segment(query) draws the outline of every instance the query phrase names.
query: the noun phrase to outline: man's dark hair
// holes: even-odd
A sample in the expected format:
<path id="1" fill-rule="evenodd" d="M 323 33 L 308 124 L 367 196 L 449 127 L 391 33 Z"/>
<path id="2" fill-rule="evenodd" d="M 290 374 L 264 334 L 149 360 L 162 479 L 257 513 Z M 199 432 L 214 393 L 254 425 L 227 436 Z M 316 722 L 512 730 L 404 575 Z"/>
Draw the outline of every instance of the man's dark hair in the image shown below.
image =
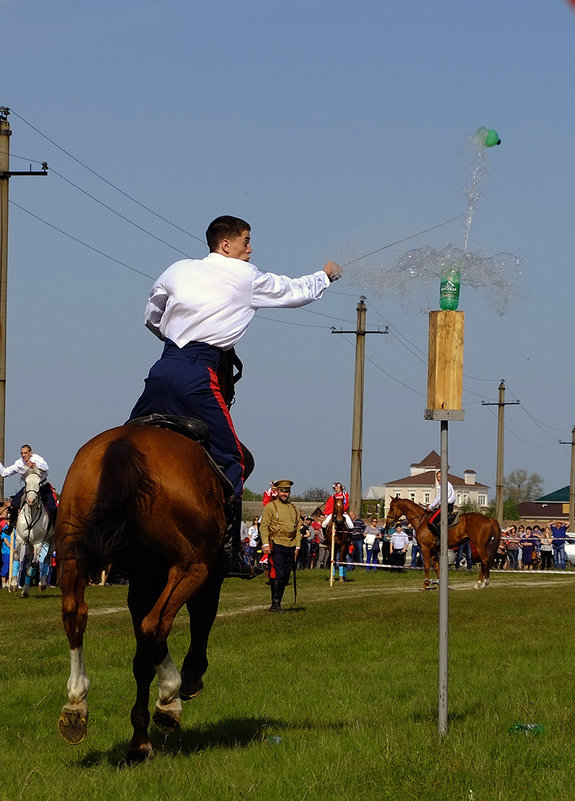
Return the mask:
<path id="1" fill-rule="evenodd" d="M 206 239 L 210 252 L 214 252 L 218 247 L 223 239 L 234 238 L 239 236 L 246 231 L 250 231 L 251 227 L 247 222 L 239 218 L 225 215 L 217 218 L 211 222 L 206 231 Z"/>

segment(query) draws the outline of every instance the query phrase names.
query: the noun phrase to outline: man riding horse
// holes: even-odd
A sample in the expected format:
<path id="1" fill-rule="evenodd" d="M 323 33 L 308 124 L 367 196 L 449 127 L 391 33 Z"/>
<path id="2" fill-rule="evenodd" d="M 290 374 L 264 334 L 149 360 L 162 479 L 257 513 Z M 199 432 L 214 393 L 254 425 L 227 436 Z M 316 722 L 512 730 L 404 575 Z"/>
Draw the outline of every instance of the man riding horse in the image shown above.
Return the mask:
<path id="1" fill-rule="evenodd" d="M 432 511 L 436 510 L 434 514 L 428 519 L 428 525 L 439 541 L 441 515 L 444 511 L 441 507 L 441 496 L 442 492 L 441 483 L 441 471 L 437 471 L 436 476 L 438 484 L 438 489 L 436 497 L 431 504 L 428 505 L 428 510 Z M 453 487 L 451 483 L 447 480 L 447 505 L 448 521 L 453 512 L 456 499 L 456 495 Z"/>
<path id="2" fill-rule="evenodd" d="M 349 495 L 345 490 L 343 484 L 339 482 L 334 482 L 333 487 L 334 493 L 327 498 L 324 509 L 325 519 L 322 523 L 322 528 L 326 529 L 329 525 L 331 521 L 334 508 L 334 504 L 337 499 L 341 499 L 342 503 L 343 513 L 346 525 L 349 530 L 353 529 L 353 522 L 348 514 L 349 506 Z"/>
<path id="3" fill-rule="evenodd" d="M 49 467 L 47 463 L 40 455 L 33 453 L 30 445 L 26 444 L 21 447 L 21 458 L 17 459 L 12 465 L 5 467 L 0 463 L 0 476 L 5 478 L 18 473 L 21 477 L 24 484 L 28 472 L 35 467 L 40 477 L 40 496 L 50 518 L 51 525 L 54 526 L 57 510 L 57 506 L 53 489 L 47 478 Z M 10 530 L 15 527 L 23 497 L 25 486 L 23 486 L 12 499 L 9 522 Z"/>
<path id="4" fill-rule="evenodd" d="M 201 260 L 184 259 L 173 264 L 160 276 L 152 287 L 145 313 L 145 325 L 165 343 L 161 358 L 153 365 L 145 382 L 145 389 L 130 414 L 130 421 L 156 413 L 197 418 L 209 427 L 208 451 L 229 479 L 231 496 L 226 506 L 228 526 L 223 546 L 227 561 L 228 575 L 251 579 L 255 571 L 244 561 L 241 540 L 241 504 L 246 464 L 244 450 L 236 434 L 220 382 L 220 367 L 246 330 L 258 308 L 300 307 L 320 298 L 327 287 L 343 273 L 341 267 L 330 261 L 320 270 L 296 279 L 262 272 L 249 262 L 252 252 L 249 223 L 235 217 L 223 216 L 211 222 L 205 234 L 210 253 Z"/>

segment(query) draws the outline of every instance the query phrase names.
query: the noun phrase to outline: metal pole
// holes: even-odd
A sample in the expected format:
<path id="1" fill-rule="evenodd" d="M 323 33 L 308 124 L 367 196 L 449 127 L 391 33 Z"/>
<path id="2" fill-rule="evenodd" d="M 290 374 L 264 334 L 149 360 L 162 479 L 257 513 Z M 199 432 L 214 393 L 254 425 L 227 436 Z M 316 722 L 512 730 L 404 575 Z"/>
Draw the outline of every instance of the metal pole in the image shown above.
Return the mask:
<path id="1" fill-rule="evenodd" d="M 569 532 L 573 532 L 575 529 L 575 427 L 573 427 L 572 432 L 571 458 L 570 477 L 569 511 Z"/>
<path id="2" fill-rule="evenodd" d="M 504 483 L 504 426 L 505 400 L 505 384 L 502 379 L 499 386 L 498 419 L 497 458 L 496 493 L 496 503 L 495 516 L 500 526 L 503 526 L 503 505 Z"/>
<path id="3" fill-rule="evenodd" d="M 333 525 L 333 515 L 332 517 L 332 521 L 330 521 L 331 531 L 331 543 L 330 566 L 330 587 L 332 587 L 334 582 L 335 560 L 335 525 Z"/>
<path id="4" fill-rule="evenodd" d="M 4 116 L 0 116 L 0 461 L 4 462 L 5 436 L 6 373 L 7 291 L 8 247 L 8 210 L 9 188 L 10 140 L 11 132 L 9 122 Z M 0 497 L 4 498 L 4 480 L 0 476 Z"/>
<path id="5" fill-rule="evenodd" d="M 439 701 L 438 710 L 438 727 L 439 735 L 443 736 L 447 733 L 448 713 L 448 583 L 449 579 L 448 570 L 448 514 L 447 510 L 448 486 L 448 420 L 441 420 L 440 448 L 441 470 L 441 507 L 442 511 L 440 525 L 440 551 L 439 564 L 440 568 L 439 589 L 439 642 L 438 697 Z"/>
<path id="6" fill-rule="evenodd" d="M 362 446 L 363 424 L 364 377 L 365 357 L 365 333 L 366 305 L 361 297 L 356 310 L 357 314 L 354 393 L 352 440 L 351 468 L 350 485 L 350 510 L 359 516 L 361 512 L 362 484 Z"/>

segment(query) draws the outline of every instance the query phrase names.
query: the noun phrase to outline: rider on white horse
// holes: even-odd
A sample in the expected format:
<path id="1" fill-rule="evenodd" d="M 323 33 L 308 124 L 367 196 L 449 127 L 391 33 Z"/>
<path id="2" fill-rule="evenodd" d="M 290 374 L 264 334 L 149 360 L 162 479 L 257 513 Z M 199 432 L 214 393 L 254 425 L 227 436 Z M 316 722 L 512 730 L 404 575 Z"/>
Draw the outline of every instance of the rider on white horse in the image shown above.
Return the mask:
<path id="1" fill-rule="evenodd" d="M 4 478 L 18 473 L 24 482 L 27 474 L 31 468 L 36 468 L 40 476 L 40 496 L 52 523 L 54 525 L 57 509 L 53 488 L 47 480 L 49 467 L 46 461 L 40 456 L 32 452 L 31 446 L 26 444 L 21 447 L 21 457 L 13 464 L 5 468 L 0 462 L 0 475 Z M 24 485 L 12 499 L 12 505 L 10 517 L 10 527 L 15 526 L 22 501 L 24 490 Z"/>

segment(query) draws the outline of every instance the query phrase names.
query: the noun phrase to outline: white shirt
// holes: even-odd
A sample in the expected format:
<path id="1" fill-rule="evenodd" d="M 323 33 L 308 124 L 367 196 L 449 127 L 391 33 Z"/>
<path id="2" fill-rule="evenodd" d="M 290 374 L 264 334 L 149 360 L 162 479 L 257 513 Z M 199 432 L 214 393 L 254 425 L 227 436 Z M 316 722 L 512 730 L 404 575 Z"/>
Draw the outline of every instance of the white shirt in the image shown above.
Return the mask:
<path id="1" fill-rule="evenodd" d="M 393 550 L 397 550 L 406 548 L 409 544 L 409 537 L 402 531 L 398 532 L 397 530 L 392 534 L 391 541 L 391 546 Z"/>
<path id="2" fill-rule="evenodd" d="M 190 341 L 206 343 L 227 351 L 234 346 L 245 332 L 257 309 L 279 307 L 300 307 L 320 298 L 331 281 L 323 270 L 295 279 L 261 271 L 251 263 L 213 253 L 200 260 L 185 259 L 175 262 L 158 278 L 151 290 L 145 313 L 145 325 L 161 339 L 170 339 L 181 348 Z"/>
<path id="3" fill-rule="evenodd" d="M 30 465 L 21 458 L 18 458 L 15 463 L 5 468 L 0 462 L 0 475 L 4 478 L 14 474 L 19 474 L 22 478 L 23 482 L 27 472 L 30 468 Z M 49 467 L 45 460 L 40 456 L 33 453 L 30 458 L 30 461 L 34 463 L 40 474 L 41 480 L 45 480 L 49 469 Z"/>
<path id="4" fill-rule="evenodd" d="M 257 547 L 258 543 L 258 537 L 259 533 L 258 528 L 255 524 L 249 528 L 248 532 L 249 542 L 249 546 L 253 548 Z"/>
<path id="5" fill-rule="evenodd" d="M 447 504 L 455 504 L 456 499 L 456 495 L 453 487 L 449 481 L 447 484 Z M 439 485 L 437 494 L 435 499 L 430 505 L 429 509 L 435 509 L 439 507 L 441 503 L 441 485 Z"/>

